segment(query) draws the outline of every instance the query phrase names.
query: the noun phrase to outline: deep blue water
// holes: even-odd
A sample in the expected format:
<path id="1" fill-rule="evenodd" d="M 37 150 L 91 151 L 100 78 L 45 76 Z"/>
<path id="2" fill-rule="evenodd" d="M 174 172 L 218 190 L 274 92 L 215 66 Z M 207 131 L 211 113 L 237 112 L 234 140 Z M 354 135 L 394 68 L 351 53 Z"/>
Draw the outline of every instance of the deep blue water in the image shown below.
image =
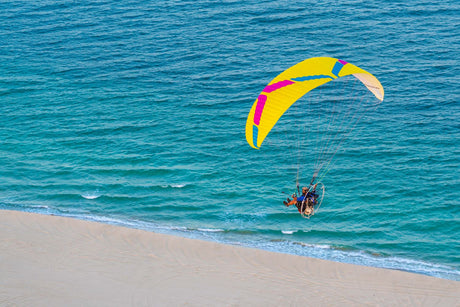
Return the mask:
<path id="1" fill-rule="evenodd" d="M 184 236 L 351 263 L 404 270 L 460 281 L 460 94 L 459 90 L 460 4 L 454 1 L 394 1 L 390 4 L 347 1 L 123 1 L 2 1 L 0 8 L 0 208 L 74 217 Z M 247 114 L 258 94 L 276 75 L 298 62 L 314 56 L 328 56 L 346 60 L 374 74 L 385 87 L 385 101 L 365 117 L 337 154 L 334 165 L 323 180 L 327 191 L 320 211 L 310 219 L 303 219 L 294 208 L 285 208 L 281 203 L 296 184 L 290 151 L 275 136 L 259 150 L 252 149 L 246 142 L 244 132 Z M 307 150 L 304 158 L 307 175 L 311 158 Z"/>

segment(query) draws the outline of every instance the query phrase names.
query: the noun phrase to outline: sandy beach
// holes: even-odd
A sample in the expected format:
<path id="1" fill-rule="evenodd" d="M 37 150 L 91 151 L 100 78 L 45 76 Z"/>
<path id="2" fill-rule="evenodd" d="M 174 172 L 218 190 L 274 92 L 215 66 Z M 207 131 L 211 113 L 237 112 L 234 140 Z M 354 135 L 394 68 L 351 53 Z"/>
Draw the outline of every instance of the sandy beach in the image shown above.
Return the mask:
<path id="1" fill-rule="evenodd" d="M 12 211 L 0 211 L 0 306 L 168 306 L 172 305 L 207 306 L 382 306 L 460 306 L 460 282 L 404 272 L 338 263 L 316 259 L 196 240 L 68 218 Z"/>

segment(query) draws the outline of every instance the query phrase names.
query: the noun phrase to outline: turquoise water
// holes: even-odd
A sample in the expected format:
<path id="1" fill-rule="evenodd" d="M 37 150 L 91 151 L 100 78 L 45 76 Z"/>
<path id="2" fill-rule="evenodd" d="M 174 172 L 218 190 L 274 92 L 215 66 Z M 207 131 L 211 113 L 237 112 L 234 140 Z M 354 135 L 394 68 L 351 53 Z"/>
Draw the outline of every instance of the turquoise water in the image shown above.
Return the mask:
<path id="1" fill-rule="evenodd" d="M 74 217 L 177 235 L 356 264 L 410 271 L 460 281 L 460 202 L 459 45 L 460 5 L 452 0 L 436 3 L 420 0 L 379 5 L 363 1 L 325 1 L 321 3 L 297 1 L 169 1 L 121 1 L 38 1 L 3 1 L 0 6 L 0 208 Z M 375 111 L 369 112 L 335 157 L 335 164 L 323 181 L 327 191 L 321 209 L 312 219 L 303 219 L 294 208 L 285 208 L 281 203 L 296 184 L 290 152 L 274 138 L 259 150 L 250 149 L 244 134 L 247 113 L 260 92 L 278 73 L 300 61 L 315 56 L 329 56 L 346 60 L 373 73 L 385 87 L 385 100 Z M 307 151 L 303 181 L 307 180 L 310 158 Z"/>

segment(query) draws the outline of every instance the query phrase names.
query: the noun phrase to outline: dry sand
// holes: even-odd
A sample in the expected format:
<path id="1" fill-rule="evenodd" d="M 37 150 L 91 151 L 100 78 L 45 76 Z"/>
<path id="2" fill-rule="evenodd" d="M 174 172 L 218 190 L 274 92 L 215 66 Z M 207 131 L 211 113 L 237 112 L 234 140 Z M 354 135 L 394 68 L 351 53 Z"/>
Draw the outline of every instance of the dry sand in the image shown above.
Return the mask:
<path id="1" fill-rule="evenodd" d="M 61 217 L 10 211 L 0 211 L 0 306 L 227 306 L 460 306 L 460 282 L 453 281 L 399 271 L 345 264 L 310 258 L 195 240 Z"/>

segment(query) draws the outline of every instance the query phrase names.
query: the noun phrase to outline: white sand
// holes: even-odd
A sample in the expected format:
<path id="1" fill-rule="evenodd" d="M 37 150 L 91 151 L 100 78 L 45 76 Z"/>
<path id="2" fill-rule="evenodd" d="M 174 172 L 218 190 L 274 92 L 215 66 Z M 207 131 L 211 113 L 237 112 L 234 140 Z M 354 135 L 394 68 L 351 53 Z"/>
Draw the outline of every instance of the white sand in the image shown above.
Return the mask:
<path id="1" fill-rule="evenodd" d="M 11 211 L 0 211 L 0 306 L 189 306 L 378 306 L 460 306 L 460 282 L 453 281 L 398 271 L 345 264 L 297 256 L 194 240 L 67 218 Z"/>

